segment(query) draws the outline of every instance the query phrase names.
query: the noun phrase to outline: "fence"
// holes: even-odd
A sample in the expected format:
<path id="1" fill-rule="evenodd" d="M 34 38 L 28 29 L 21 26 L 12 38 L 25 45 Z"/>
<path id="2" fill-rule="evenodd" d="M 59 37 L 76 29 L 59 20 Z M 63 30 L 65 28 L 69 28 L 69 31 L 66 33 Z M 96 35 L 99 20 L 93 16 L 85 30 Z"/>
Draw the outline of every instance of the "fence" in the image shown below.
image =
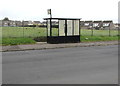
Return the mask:
<path id="1" fill-rule="evenodd" d="M 46 36 L 47 31 L 46 28 L 47 27 L 3 27 L 1 28 L 0 28 L 2 32 L 2 37 L 33 37 L 31 38 L 37 37 Z M 102 30 L 88 29 L 81 29 L 81 35 L 84 36 L 117 36 L 118 34 L 118 30 L 117 29 L 115 30 Z M 54 31 L 53 35 L 57 35 L 57 29 L 56 28 L 52 29 L 54 30 L 53 33 Z"/>
<path id="2" fill-rule="evenodd" d="M 113 30 L 112 29 L 110 30 L 99 30 L 91 29 L 87 30 L 89 29 L 85 30 L 87 29 L 82 29 L 81 31 L 81 35 L 84 36 L 118 36 L 119 34 L 118 35 L 118 30 L 117 29 Z"/>
<path id="3" fill-rule="evenodd" d="M 34 27 L 2 27 L 2 37 L 35 37 L 46 36 L 46 28 Z"/>
<path id="4" fill-rule="evenodd" d="M 43 37 L 47 36 L 47 32 L 45 24 L 47 23 L 45 22 L 40 23 L 40 21 L 32 21 L 34 22 L 30 21 L 21 21 L 23 22 L 19 21 L 0 21 L 0 31 L 2 31 L 2 36 L 3 38 L 8 37 L 6 38 L 11 37 L 32 37 L 30 38 L 45 36 Z M 85 26 L 83 29 L 82 24 L 81 22 L 81 30 L 80 32 L 82 36 L 115 36 L 119 35 L 118 32 L 118 27 L 117 29 L 113 29 L 108 27 L 108 29 L 100 29 L 96 30 L 98 29 L 93 29 L 91 28 L 85 29 Z M 55 25 L 58 23 L 55 21 L 53 21 L 54 27 L 52 30 L 53 30 L 53 34 L 51 34 L 55 36 L 58 35 L 58 31 L 56 30 L 58 30 Z M 111 23 L 111 27 L 113 24 L 114 23 Z M 85 22 L 84 23 L 85 25 Z"/>

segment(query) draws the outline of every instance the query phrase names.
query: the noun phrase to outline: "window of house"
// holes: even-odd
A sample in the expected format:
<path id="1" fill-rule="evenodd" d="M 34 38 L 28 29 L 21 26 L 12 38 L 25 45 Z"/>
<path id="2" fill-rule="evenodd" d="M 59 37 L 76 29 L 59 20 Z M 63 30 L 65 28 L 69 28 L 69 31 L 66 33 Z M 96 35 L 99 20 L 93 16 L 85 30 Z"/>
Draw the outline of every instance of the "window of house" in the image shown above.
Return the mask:
<path id="1" fill-rule="evenodd" d="M 104 28 L 105 27 L 107 27 L 111 24 L 107 23 L 103 23 Z"/>
<path id="2" fill-rule="evenodd" d="M 83 25 L 88 26 L 89 26 L 89 23 L 86 23 Z"/>

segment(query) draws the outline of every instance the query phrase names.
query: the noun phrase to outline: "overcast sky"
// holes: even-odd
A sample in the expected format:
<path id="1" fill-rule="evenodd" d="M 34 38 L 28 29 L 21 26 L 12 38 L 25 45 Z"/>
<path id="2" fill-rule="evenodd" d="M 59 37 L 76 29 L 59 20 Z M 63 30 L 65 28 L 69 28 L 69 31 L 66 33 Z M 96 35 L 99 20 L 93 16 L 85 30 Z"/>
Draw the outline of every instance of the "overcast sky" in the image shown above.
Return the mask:
<path id="1" fill-rule="evenodd" d="M 2 18 L 7 17 L 11 20 L 33 20 L 43 21 L 43 18 L 49 17 L 49 15 L 47 13 L 47 9 L 51 8 L 52 10 L 52 15 L 53 17 L 74 18 L 82 18 L 82 20 L 114 20 L 112 21 L 117 22 L 118 20 L 118 3 L 120 0 L 1 0 L 0 9 L 0 19 L 4 19 Z"/>

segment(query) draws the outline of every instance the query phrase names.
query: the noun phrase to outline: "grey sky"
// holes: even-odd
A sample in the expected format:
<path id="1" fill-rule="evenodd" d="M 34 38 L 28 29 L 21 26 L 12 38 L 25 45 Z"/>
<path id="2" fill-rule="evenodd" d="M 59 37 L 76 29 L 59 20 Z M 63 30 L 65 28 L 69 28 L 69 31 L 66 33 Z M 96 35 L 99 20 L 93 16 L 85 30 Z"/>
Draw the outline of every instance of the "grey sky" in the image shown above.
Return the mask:
<path id="1" fill-rule="evenodd" d="M 112 21 L 117 22 L 118 20 L 118 4 L 119 0 L 2 0 L 0 6 L 0 15 L 0 19 L 4 19 L 2 18 L 7 17 L 12 20 L 38 20 L 42 21 L 44 17 L 49 17 L 49 15 L 47 15 L 47 9 L 51 8 L 52 9 L 52 13 L 53 17 L 57 17 L 78 18 L 82 18 L 82 20 L 114 20 Z"/>

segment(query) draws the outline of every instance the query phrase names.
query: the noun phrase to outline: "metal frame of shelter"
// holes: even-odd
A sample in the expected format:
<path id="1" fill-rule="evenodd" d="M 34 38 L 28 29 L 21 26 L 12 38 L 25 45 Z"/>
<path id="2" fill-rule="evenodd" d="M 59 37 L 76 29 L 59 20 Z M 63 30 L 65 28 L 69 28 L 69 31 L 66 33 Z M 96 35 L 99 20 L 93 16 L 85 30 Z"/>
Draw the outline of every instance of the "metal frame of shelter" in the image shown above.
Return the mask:
<path id="1" fill-rule="evenodd" d="M 62 43 L 79 43 L 80 41 L 80 28 L 81 30 L 80 26 L 80 22 L 81 18 L 44 18 L 45 21 L 46 19 L 47 27 L 47 43 L 55 44 Z M 55 31 L 53 33 L 53 29 L 56 28 L 57 28 L 57 35 L 53 35 L 53 34 Z M 53 23 L 53 22 L 57 22 L 56 25 L 54 24 Z"/>

